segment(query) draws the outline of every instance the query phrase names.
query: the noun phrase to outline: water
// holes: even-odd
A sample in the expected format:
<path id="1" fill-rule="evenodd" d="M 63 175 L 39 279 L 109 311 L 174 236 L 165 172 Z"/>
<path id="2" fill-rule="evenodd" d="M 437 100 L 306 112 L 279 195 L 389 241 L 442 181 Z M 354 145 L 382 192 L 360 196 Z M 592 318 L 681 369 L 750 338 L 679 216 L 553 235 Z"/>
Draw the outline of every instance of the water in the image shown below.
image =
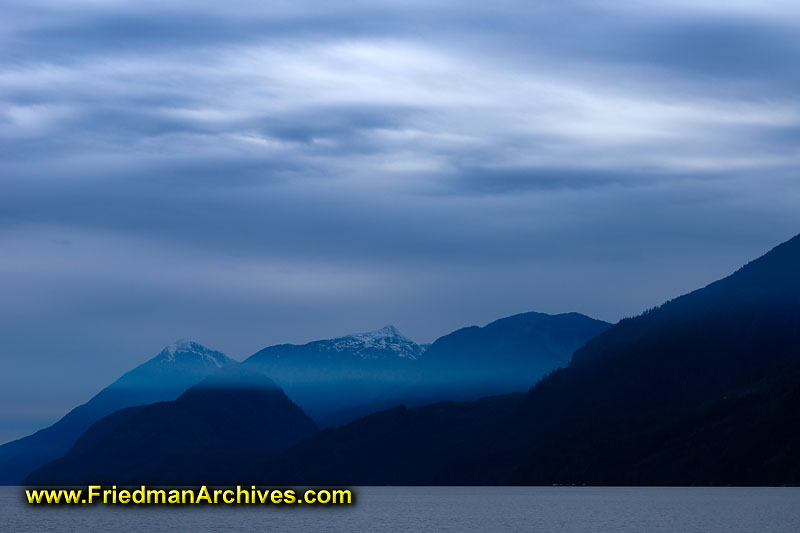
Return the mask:
<path id="1" fill-rule="evenodd" d="M 580 487 L 485 488 L 481 487 L 370 487 L 353 489 L 358 502 L 351 506 L 306 507 L 300 506 L 177 506 L 151 507 L 94 505 L 90 506 L 29 506 L 23 499 L 23 489 L 18 487 L 0 487 L 0 531 L 286 531 L 430 531 L 599 531 L 640 532 L 655 531 L 800 532 L 800 488 L 614 488 Z"/>

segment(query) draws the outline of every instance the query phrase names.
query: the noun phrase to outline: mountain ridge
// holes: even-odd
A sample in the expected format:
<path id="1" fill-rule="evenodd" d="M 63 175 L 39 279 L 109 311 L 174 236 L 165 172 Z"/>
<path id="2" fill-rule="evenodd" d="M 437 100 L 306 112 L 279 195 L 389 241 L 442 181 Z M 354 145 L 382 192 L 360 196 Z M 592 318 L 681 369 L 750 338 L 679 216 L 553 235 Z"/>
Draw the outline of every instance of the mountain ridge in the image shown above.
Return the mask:
<path id="1" fill-rule="evenodd" d="M 99 419 L 122 408 L 176 398 L 190 386 L 195 384 L 220 367 L 236 363 L 222 353 L 189 341 L 179 341 L 166 347 L 153 357 L 124 374 L 84 403 L 74 408 L 55 423 L 28 436 L 3 444 L 0 448 L 0 484 L 15 485 L 34 469 L 66 453 L 83 432 Z"/>
<path id="2" fill-rule="evenodd" d="M 568 367 L 555 370 L 537 382 L 522 398 L 494 411 L 476 433 L 461 419 L 461 413 L 474 407 L 474 402 L 458 406 L 442 404 L 437 407 L 437 425 L 452 428 L 439 437 L 424 425 L 404 424 L 402 431 L 409 440 L 432 438 L 429 444 L 435 448 L 454 434 L 464 437 L 469 453 L 427 462 L 425 470 L 394 471 L 391 465 L 383 467 L 380 450 L 391 445 L 391 436 L 402 412 L 389 411 L 356 421 L 362 429 L 357 435 L 345 427 L 327 431 L 261 465 L 263 480 L 275 476 L 282 482 L 316 482 L 313 472 L 325 472 L 324 480 L 344 484 L 395 484 L 399 478 L 406 484 L 507 485 L 592 484 L 596 485 L 793 484 L 800 482 L 800 417 L 800 275 L 800 239 L 798 235 L 724 278 L 631 319 L 621 321 L 576 350 Z M 391 460 L 407 466 L 425 462 L 424 451 L 395 449 L 398 456 Z M 312 459 L 325 450 L 360 450 L 359 454 L 337 456 L 337 463 Z"/>
<path id="3" fill-rule="evenodd" d="M 285 356 L 295 352 L 306 350 L 311 352 L 315 350 L 320 353 L 346 353 L 364 359 L 382 359 L 395 356 L 416 359 L 424 352 L 421 346 L 404 335 L 393 325 L 387 325 L 380 329 L 359 333 L 354 333 L 328 339 L 320 339 L 301 344 L 286 343 L 269 346 L 260 350 L 249 357 L 245 360 Z M 289 354 L 281 353 L 289 350 Z"/>
<path id="4" fill-rule="evenodd" d="M 395 405 L 411 406 L 446 400 L 473 400 L 484 396 L 523 391 L 548 371 L 567 363 L 575 349 L 611 325 L 578 313 L 549 314 L 530 312 L 501 318 L 482 327 L 474 326 L 460 329 L 439 338 L 426 348 L 411 341 L 391 325 L 372 332 L 315 341 L 300 345 L 285 344 L 266 347 L 246 359 L 243 364 L 257 368 L 274 379 L 318 424 L 328 427 L 348 422 L 359 416 Z M 452 356 L 453 349 L 466 356 L 461 358 Z"/>
<path id="5" fill-rule="evenodd" d="M 238 365 L 223 368 L 187 390 L 175 400 L 127 408 L 108 415 L 91 426 L 65 455 L 37 469 L 26 478 L 25 483 L 56 485 L 76 483 L 131 484 L 204 484 L 231 480 L 231 476 L 242 476 L 237 481 L 244 481 L 244 470 L 240 465 L 242 459 L 253 455 L 278 452 L 316 432 L 314 422 L 268 377 Z"/>

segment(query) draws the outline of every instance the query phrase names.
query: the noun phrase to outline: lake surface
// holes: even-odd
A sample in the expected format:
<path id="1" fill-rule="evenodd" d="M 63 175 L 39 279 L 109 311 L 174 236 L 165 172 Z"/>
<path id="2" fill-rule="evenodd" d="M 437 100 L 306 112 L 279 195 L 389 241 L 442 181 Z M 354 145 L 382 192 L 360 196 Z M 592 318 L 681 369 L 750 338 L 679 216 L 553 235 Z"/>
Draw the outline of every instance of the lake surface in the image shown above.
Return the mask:
<path id="1" fill-rule="evenodd" d="M 707 488 L 493 487 L 375 487 L 353 488 L 357 503 L 351 506 L 306 507 L 300 506 L 119 506 L 103 505 L 69 506 L 30 506 L 23 499 L 24 489 L 17 487 L 0 487 L 0 531 L 304 531 L 474 531 L 608 531 L 631 532 L 655 531 L 800 532 L 800 488 Z"/>

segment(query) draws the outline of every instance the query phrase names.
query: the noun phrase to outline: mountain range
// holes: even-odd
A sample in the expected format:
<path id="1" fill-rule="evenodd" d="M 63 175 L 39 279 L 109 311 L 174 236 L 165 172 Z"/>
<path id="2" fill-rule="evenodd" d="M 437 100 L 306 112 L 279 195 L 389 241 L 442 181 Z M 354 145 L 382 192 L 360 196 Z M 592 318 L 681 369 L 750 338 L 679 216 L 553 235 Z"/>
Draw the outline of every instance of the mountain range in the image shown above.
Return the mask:
<path id="1" fill-rule="evenodd" d="M 424 351 L 390 327 L 369 334 L 263 350 L 241 365 L 217 369 L 209 380 L 226 383 L 225 387 L 194 386 L 176 400 L 116 412 L 94 423 L 63 457 L 32 472 L 26 482 L 83 484 L 95 478 L 170 483 L 239 482 L 274 484 L 415 484 L 772 485 L 800 483 L 800 245 L 798 235 L 723 279 L 609 327 L 580 315 L 516 315 L 481 328 L 467 328 L 441 338 Z M 329 371 L 344 398 L 351 402 L 346 386 L 373 379 L 385 387 L 393 378 L 401 382 L 396 399 L 415 388 L 438 384 L 447 391 L 447 381 L 469 390 L 484 371 L 487 385 L 527 383 L 528 392 L 499 395 L 471 401 L 447 401 L 412 407 L 402 404 L 320 431 L 280 389 L 281 379 L 297 390 L 321 380 Z M 577 343 L 567 365 L 559 364 L 558 354 L 569 347 Z M 285 425 L 296 429 L 276 441 L 273 433 Z M 575 328 L 597 329 L 581 341 Z M 358 371 L 338 373 L 339 359 Z M 264 371 L 276 374 L 277 387 L 259 374 Z M 336 386 L 318 396 L 333 402 Z M 219 431 L 230 417 L 231 431 Z M 249 383 L 261 382 L 256 395 Z M 149 464 L 165 466 L 159 470 L 147 470 Z"/>
<path id="2" fill-rule="evenodd" d="M 553 315 L 530 312 L 501 319 L 482 327 L 474 326 L 460 329 L 438 339 L 428 347 L 416 344 L 390 325 L 376 331 L 298 345 L 286 344 L 266 347 L 243 362 L 271 377 L 319 424 L 326 427 L 336 426 L 372 412 L 398 405 L 411 406 L 445 400 L 473 400 L 487 395 L 525 390 L 548 371 L 567 364 L 573 352 L 591 338 L 606 330 L 611 324 L 576 313 Z"/>
<path id="3" fill-rule="evenodd" d="M 505 346 L 499 337 L 531 336 L 531 330 L 542 327 L 541 335 L 550 338 L 554 347 L 537 344 L 514 351 L 514 363 L 498 368 L 497 373 L 541 374 L 559 364 L 566 364 L 573 349 L 610 325 L 578 314 L 549 316 L 537 313 L 528 313 L 509 318 L 518 328 L 476 327 L 467 329 L 482 331 L 482 348 L 458 360 L 452 358 L 450 366 L 424 364 L 427 346 L 413 342 L 390 325 L 378 330 L 299 345 L 284 344 L 268 347 L 252 355 L 241 366 L 270 377 L 314 420 L 323 426 L 336 426 L 367 414 L 400 404 L 418 405 L 444 399 L 476 399 L 485 391 L 498 392 L 498 383 L 488 379 L 486 387 L 474 379 L 476 372 L 470 368 L 487 366 L 482 360 L 503 358 Z M 241 365 L 220 352 L 209 349 L 197 343 L 183 340 L 165 348 L 150 360 L 122 376 L 86 403 L 76 408 L 52 426 L 27 437 L 0 446 L 0 484 L 16 484 L 36 469 L 65 455 L 85 431 L 102 418 L 121 409 L 177 399 L 185 390 L 222 369 Z M 499 392 L 525 390 L 526 384 L 501 382 Z M 553 334 L 544 330 L 563 320 L 564 325 Z"/>
<path id="4" fill-rule="evenodd" d="M 426 349 L 407 338 L 390 324 L 378 330 L 326 340 L 320 340 L 301 345 L 285 344 L 270 346 L 257 352 L 244 361 L 244 365 L 259 370 L 273 379 L 313 418 L 322 423 L 331 416 L 363 404 L 368 404 L 385 389 L 406 381 Z"/>
<path id="5" fill-rule="evenodd" d="M 409 440 L 424 439 L 432 449 L 455 436 L 460 443 L 457 453 L 433 460 L 424 449 L 395 447 L 392 462 L 409 466 L 401 475 L 405 484 L 467 484 L 722 485 L 797 484 L 800 480 L 800 304 L 800 235 L 725 278 L 632 318 L 621 321 L 577 350 L 567 367 L 553 371 L 516 402 L 512 396 L 496 401 L 496 407 L 478 433 L 461 417 L 476 404 L 442 404 L 414 409 L 407 412 L 389 411 L 319 434 L 294 449 L 261 463 L 258 478 L 285 483 L 301 482 L 394 484 L 399 475 L 382 454 L 397 433 Z M 438 427 L 447 427 L 442 435 L 415 421 L 435 409 Z M 338 461 L 315 460 L 323 450 Z"/>

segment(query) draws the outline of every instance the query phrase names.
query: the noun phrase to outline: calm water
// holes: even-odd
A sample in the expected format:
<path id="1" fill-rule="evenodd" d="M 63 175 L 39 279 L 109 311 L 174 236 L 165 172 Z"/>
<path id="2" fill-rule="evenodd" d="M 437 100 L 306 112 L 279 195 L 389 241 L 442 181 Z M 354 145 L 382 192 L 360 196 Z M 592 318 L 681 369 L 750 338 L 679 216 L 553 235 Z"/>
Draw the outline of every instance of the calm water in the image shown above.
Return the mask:
<path id="1" fill-rule="evenodd" d="M 16 487 L 0 487 L 0 531 L 304 531 L 412 531 L 441 530 L 464 531 L 721 531 L 729 532 L 800 531 L 800 488 L 589 488 L 585 487 L 487 488 L 354 488 L 357 502 L 354 506 L 328 507 L 237 507 L 215 506 L 156 507 L 84 506 L 32 507 L 23 501 L 23 489 Z"/>

